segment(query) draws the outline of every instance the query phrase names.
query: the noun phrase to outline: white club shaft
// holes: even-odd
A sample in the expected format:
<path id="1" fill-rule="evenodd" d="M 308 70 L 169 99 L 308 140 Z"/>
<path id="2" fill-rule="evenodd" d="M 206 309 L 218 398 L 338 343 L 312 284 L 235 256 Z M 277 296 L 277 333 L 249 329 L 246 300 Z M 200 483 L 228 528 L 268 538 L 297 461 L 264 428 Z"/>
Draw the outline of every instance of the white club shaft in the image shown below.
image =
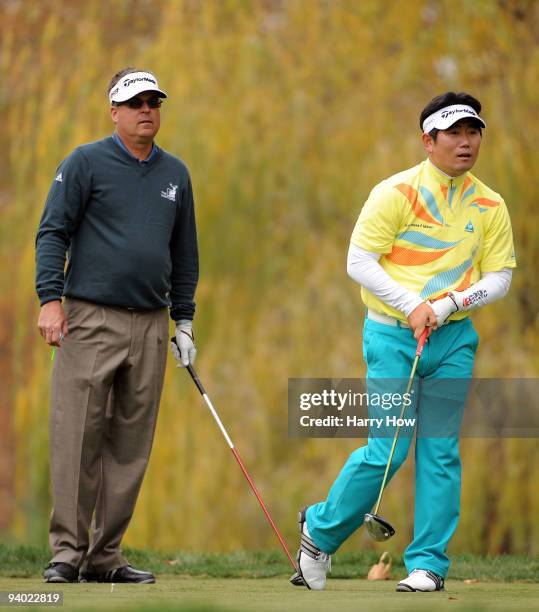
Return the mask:
<path id="1" fill-rule="evenodd" d="M 220 429 L 228 444 L 231 449 L 235 447 L 234 446 L 228 434 L 221 421 L 210 400 L 207 394 L 204 392 L 203 397 L 211 412 Z"/>

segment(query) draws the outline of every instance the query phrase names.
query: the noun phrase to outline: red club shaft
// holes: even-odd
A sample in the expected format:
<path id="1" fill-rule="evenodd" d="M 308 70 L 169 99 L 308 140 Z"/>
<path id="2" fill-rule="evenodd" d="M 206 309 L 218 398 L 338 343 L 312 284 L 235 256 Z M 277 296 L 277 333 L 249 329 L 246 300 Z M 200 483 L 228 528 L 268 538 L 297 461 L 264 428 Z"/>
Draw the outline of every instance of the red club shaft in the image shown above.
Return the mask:
<path id="1" fill-rule="evenodd" d="M 292 566 L 295 571 L 298 569 L 296 563 L 291 555 L 289 550 L 284 540 L 265 505 L 263 500 L 245 467 L 235 447 L 231 447 L 231 450 L 259 503 L 268 521 L 272 527 L 280 543 Z"/>

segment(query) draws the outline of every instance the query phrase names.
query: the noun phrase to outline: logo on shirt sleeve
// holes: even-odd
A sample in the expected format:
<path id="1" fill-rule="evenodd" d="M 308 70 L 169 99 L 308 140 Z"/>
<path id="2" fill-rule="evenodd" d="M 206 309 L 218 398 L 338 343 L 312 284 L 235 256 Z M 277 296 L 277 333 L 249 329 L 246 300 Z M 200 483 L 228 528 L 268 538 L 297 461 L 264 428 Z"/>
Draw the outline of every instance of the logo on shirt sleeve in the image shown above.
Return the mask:
<path id="1" fill-rule="evenodd" d="M 474 233 L 474 227 L 471 220 L 469 220 L 464 229 L 464 231 L 472 233 Z"/>
<path id="2" fill-rule="evenodd" d="M 63 172 L 59 172 L 56 176 L 54 180 L 57 182 L 63 182 L 62 173 Z"/>
<path id="3" fill-rule="evenodd" d="M 171 183 L 169 183 L 169 185 L 166 189 L 161 191 L 161 197 L 162 197 L 169 200 L 173 202 L 175 202 L 176 198 L 176 193 L 179 185 L 175 185 Z"/>

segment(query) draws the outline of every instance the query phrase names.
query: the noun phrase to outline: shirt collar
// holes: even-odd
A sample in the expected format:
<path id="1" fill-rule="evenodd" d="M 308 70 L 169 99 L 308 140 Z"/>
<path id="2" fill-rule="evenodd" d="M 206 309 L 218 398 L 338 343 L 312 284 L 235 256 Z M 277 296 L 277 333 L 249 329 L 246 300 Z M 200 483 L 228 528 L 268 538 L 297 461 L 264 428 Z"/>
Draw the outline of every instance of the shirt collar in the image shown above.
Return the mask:
<path id="1" fill-rule="evenodd" d="M 448 175 L 441 170 L 430 161 L 430 159 L 426 159 L 426 165 L 427 173 L 435 180 L 441 184 L 453 188 L 463 184 L 468 174 L 467 172 L 457 177 L 452 177 Z"/>
<path id="2" fill-rule="evenodd" d="M 150 162 L 155 156 L 159 152 L 159 147 L 154 143 L 152 143 L 152 148 L 148 156 L 145 160 L 140 160 L 129 151 L 119 136 L 115 131 L 112 135 L 113 140 L 133 159 L 142 164 L 146 164 Z"/>

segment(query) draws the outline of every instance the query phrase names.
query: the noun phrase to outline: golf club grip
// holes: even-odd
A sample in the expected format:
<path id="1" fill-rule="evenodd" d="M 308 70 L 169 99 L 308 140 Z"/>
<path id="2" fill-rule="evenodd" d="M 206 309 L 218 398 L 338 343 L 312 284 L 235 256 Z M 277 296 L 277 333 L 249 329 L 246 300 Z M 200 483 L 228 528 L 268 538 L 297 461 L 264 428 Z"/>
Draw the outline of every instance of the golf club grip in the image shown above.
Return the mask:
<path id="1" fill-rule="evenodd" d="M 190 364 L 185 367 L 188 371 L 199 391 L 203 396 L 207 394 L 197 374 L 192 365 L 191 366 Z"/>
<path id="2" fill-rule="evenodd" d="M 427 340 L 430 335 L 431 331 L 431 327 L 425 327 L 425 328 L 420 337 L 418 341 L 418 342 L 415 355 L 416 357 L 420 357 L 422 353 L 424 347 Z"/>
<path id="3" fill-rule="evenodd" d="M 187 364 L 186 368 L 202 396 L 207 393 L 206 392 L 196 372 L 191 364 Z M 174 335 L 171 339 L 171 342 L 175 344 L 179 349 L 176 338 Z"/>

